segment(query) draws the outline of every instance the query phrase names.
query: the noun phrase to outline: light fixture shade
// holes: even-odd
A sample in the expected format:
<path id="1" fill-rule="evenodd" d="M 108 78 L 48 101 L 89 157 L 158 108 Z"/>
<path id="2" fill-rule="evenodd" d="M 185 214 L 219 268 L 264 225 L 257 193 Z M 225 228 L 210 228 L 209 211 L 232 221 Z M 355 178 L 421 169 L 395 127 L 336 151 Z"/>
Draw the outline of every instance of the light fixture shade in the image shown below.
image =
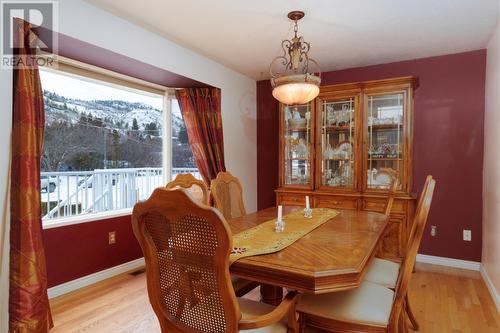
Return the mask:
<path id="1" fill-rule="evenodd" d="M 311 74 L 298 74 L 294 75 L 290 75 L 277 78 L 272 80 L 273 88 L 272 96 L 280 102 L 287 105 L 296 105 L 305 104 L 317 97 L 320 91 L 319 87 L 321 81 L 319 77 Z"/>

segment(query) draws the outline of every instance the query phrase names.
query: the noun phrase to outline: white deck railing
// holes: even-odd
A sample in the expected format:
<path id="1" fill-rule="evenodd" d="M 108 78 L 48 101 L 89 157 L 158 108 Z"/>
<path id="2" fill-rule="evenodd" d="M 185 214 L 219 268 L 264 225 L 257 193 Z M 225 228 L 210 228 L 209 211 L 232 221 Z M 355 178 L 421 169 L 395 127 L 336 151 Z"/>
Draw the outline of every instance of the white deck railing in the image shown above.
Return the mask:
<path id="1" fill-rule="evenodd" d="M 133 168 L 128 169 L 102 169 L 91 171 L 47 172 L 41 172 L 42 194 L 42 216 L 44 221 L 56 219 L 63 217 L 130 208 L 138 201 L 147 199 L 156 187 L 165 186 L 162 173 L 162 168 Z M 181 173 L 191 173 L 197 178 L 201 179 L 201 176 L 196 168 L 172 168 L 172 176 Z"/>

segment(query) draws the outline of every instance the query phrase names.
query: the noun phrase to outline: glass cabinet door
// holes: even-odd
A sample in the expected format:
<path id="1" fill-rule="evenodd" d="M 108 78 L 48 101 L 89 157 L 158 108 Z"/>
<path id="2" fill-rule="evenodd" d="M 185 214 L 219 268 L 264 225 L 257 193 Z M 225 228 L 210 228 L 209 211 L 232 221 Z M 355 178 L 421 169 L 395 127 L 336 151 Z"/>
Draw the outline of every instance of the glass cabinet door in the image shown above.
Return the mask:
<path id="1" fill-rule="evenodd" d="M 355 119 L 356 102 L 357 98 L 355 96 L 346 98 L 334 100 L 320 100 L 320 129 L 321 151 L 317 153 L 320 154 L 320 164 L 319 168 L 320 174 L 319 182 L 321 187 L 325 186 L 334 188 L 354 189 L 355 185 L 355 159 L 356 143 L 355 136 L 356 132 Z"/>
<path id="2" fill-rule="evenodd" d="M 367 114 L 367 128 L 368 132 L 367 141 L 367 189 L 388 189 L 395 178 L 399 179 L 401 188 L 404 167 L 403 162 L 404 152 L 404 126 L 406 98 L 405 92 L 367 96 L 366 102 Z"/>
<path id="3" fill-rule="evenodd" d="M 308 187 L 312 186 L 311 177 L 311 163 L 312 133 L 311 129 L 313 120 L 311 110 L 311 103 L 305 105 L 291 106 L 282 106 L 283 113 L 281 118 L 283 122 L 283 142 L 284 147 L 280 147 L 283 153 L 284 162 L 283 169 L 284 167 L 283 180 L 284 185 L 300 186 L 304 186 Z"/>

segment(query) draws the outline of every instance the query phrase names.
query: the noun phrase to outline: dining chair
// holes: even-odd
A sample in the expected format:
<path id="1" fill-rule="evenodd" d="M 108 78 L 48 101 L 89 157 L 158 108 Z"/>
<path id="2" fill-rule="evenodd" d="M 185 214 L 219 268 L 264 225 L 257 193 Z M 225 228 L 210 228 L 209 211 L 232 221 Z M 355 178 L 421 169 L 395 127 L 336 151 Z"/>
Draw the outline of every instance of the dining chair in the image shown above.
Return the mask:
<path id="1" fill-rule="evenodd" d="M 229 270 L 229 257 L 232 247 L 232 237 L 228 224 L 217 209 L 197 203 L 183 188 L 171 190 L 158 187 L 149 199 L 134 206 L 132 217 L 133 230 L 143 252 L 146 264 L 147 288 L 150 302 L 159 321 L 162 333 L 172 332 L 179 333 L 226 332 L 230 333 L 246 330 L 257 333 L 284 332 L 296 332 L 298 328 L 295 311 L 297 292 L 288 293 L 282 302 L 276 307 L 250 300 L 236 297 L 231 282 Z"/>
<path id="2" fill-rule="evenodd" d="M 431 179 L 423 192 L 421 203 L 417 209 L 414 220 L 415 232 L 409 244 L 407 254 L 403 259 L 399 276 L 394 291 L 386 287 L 364 280 L 358 288 L 340 292 L 315 295 L 311 294 L 304 294 L 297 305 L 301 332 L 306 325 L 321 329 L 340 333 L 355 332 L 386 332 L 391 333 L 398 332 L 406 332 L 405 311 L 404 312 L 409 283 L 418 250 L 425 226 L 432 201 L 435 184 L 435 180 Z"/>
<path id="3" fill-rule="evenodd" d="M 394 288 L 397 278 L 400 266 L 399 264 L 392 261 L 380 258 L 375 257 L 371 259 L 371 260 L 364 277 L 365 280 L 383 285 L 389 288 L 391 285 L 393 289 Z M 391 212 L 399 182 L 395 177 L 389 189 L 387 202 L 384 211 L 384 216 L 389 217 Z M 381 247 L 382 243 L 378 246 Z"/>
<path id="4" fill-rule="evenodd" d="M 169 182 L 166 186 L 167 189 L 182 188 L 187 189 L 190 193 L 195 198 L 204 204 L 209 205 L 209 193 L 208 188 L 204 181 L 196 179 L 192 174 L 188 173 L 186 174 L 177 174 L 175 179 Z"/>
<path id="5" fill-rule="evenodd" d="M 379 258 L 373 258 L 370 263 L 365 274 L 364 280 L 381 285 L 394 290 L 396 286 L 397 280 L 400 273 L 400 269 L 401 265 L 398 263 L 390 260 Z M 410 303 L 407 295 L 405 295 L 406 300 L 405 307 L 407 313 L 414 330 L 419 330 L 419 325 L 412 311 Z M 423 196 L 429 184 L 433 179 L 430 174 L 426 179 L 424 186 L 417 205 L 417 211 L 422 204 Z M 408 240 L 409 244 L 410 244 L 415 232 L 417 226 L 413 223 Z M 387 216 L 387 209 L 386 212 L 386 217 Z"/>
<path id="6" fill-rule="evenodd" d="M 200 202 L 204 204 L 209 205 L 209 201 L 210 199 L 209 195 L 209 191 L 204 181 L 197 179 L 191 174 L 178 174 L 175 179 L 167 184 L 166 187 L 168 189 L 183 188 L 187 190 L 192 196 Z M 252 290 L 259 286 L 259 283 L 252 281 L 233 276 L 231 276 L 231 280 L 236 294 L 239 297 L 243 296 Z"/>
<path id="7" fill-rule="evenodd" d="M 221 211 L 226 220 L 235 218 L 246 215 L 243 199 L 243 190 L 240 182 L 238 178 L 233 176 L 230 172 L 219 172 L 216 178 L 211 181 L 211 194 L 214 200 L 215 207 Z M 231 280 L 237 296 L 240 297 L 246 294 L 260 285 L 258 282 L 253 281 L 241 278 L 235 276 L 231 276 Z"/>
<path id="8" fill-rule="evenodd" d="M 216 178 L 211 181 L 211 193 L 215 203 L 215 207 L 221 211 L 223 215 L 227 220 L 246 215 L 243 199 L 243 190 L 240 181 L 229 172 L 219 172 Z"/>
<path id="9" fill-rule="evenodd" d="M 396 178 L 395 177 L 391 185 L 390 189 L 388 193 L 388 199 L 385 208 L 384 212 L 385 216 L 389 217 L 394 203 L 396 192 L 399 186 L 399 180 Z"/>

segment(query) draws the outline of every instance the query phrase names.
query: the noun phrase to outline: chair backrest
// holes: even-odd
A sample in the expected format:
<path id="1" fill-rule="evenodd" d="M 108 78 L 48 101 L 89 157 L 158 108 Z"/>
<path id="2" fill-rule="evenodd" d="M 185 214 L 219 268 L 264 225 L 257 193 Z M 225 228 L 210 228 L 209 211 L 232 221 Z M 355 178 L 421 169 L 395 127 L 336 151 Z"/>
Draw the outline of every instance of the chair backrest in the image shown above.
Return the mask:
<path id="1" fill-rule="evenodd" d="M 431 181 L 433 181 L 433 177 L 430 175 L 428 175 L 425 180 L 424 185 L 422 189 L 421 194 L 418 201 L 415 212 L 418 212 L 421 208 L 422 203 L 423 205 L 423 199 L 425 195 L 427 187 L 428 187 Z M 411 228 L 410 233 L 408 238 L 407 251 L 411 244 L 411 240 L 413 239 L 417 226 L 418 225 L 414 222 Z"/>
<path id="2" fill-rule="evenodd" d="M 226 219 L 231 219 L 246 215 L 243 199 L 243 190 L 241 184 L 238 179 L 229 172 L 220 172 L 217 176 L 211 183 L 211 192 L 216 208 L 220 210 Z"/>
<path id="3" fill-rule="evenodd" d="M 147 201 L 136 204 L 133 211 L 132 222 L 134 233 L 140 244 L 145 258 L 146 265 L 148 294 L 153 308 L 159 320 L 163 332 L 191 332 L 237 332 L 241 314 L 231 282 L 229 271 L 229 257 L 232 246 L 231 233 L 226 221 L 216 209 L 196 203 L 184 189 L 170 190 L 158 187 Z"/>
<path id="4" fill-rule="evenodd" d="M 408 287 L 418 251 L 425 227 L 431 205 L 436 182 L 431 178 L 424 188 L 421 198 L 415 214 L 414 221 L 415 228 L 413 237 L 410 240 L 406 255 L 403 260 L 396 287 L 394 305 L 391 314 L 391 322 L 396 322 L 404 303 L 405 296 L 408 291 Z"/>
<path id="5" fill-rule="evenodd" d="M 204 181 L 196 179 L 192 174 L 188 173 L 186 174 L 177 174 L 175 179 L 168 183 L 166 186 L 167 189 L 183 188 L 188 190 L 192 196 L 207 206 L 209 203 L 209 193 L 208 188 Z"/>
<path id="6" fill-rule="evenodd" d="M 385 216 L 389 216 L 391 212 L 395 197 L 396 192 L 399 186 L 399 182 L 398 178 L 394 178 L 390 189 L 388 193 L 388 198 L 385 209 Z"/>

